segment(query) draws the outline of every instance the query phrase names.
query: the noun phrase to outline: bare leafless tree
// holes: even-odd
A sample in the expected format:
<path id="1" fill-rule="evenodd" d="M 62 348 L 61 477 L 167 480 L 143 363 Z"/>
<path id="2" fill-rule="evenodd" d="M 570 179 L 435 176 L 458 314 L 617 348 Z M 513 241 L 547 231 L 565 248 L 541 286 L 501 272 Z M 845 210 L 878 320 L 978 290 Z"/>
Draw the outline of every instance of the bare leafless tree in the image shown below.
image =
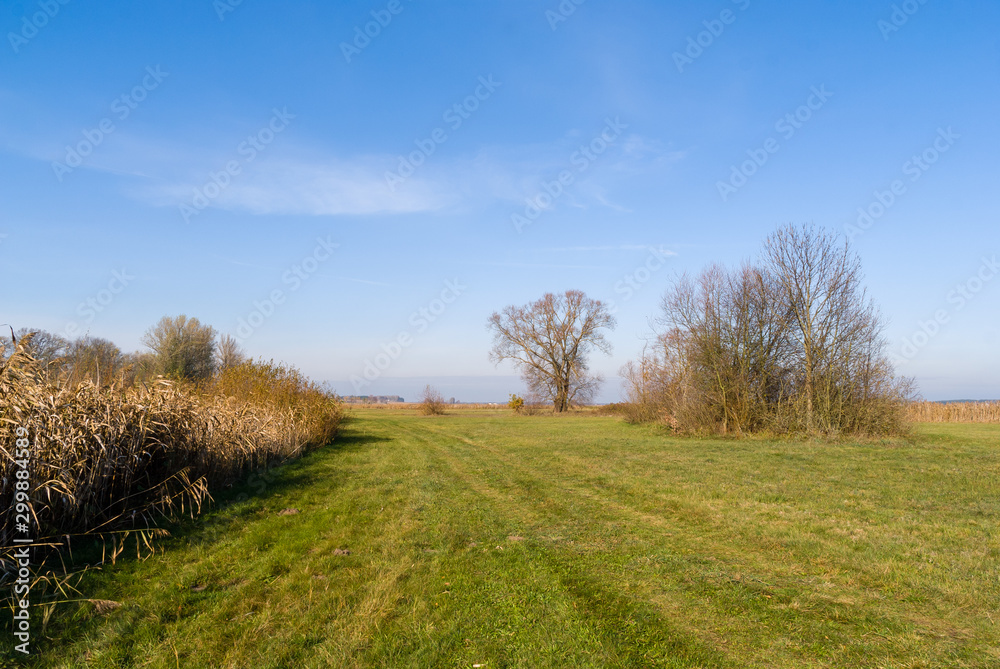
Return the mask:
<path id="1" fill-rule="evenodd" d="M 588 371 L 587 357 L 594 350 L 610 353 L 611 347 L 603 332 L 615 328 L 616 320 L 603 302 L 589 298 L 581 291 L 570 290 L 561 295 L 547 294 L 540 299 L 525 306 L 509 306 L 491 316 L 487 324 L 495 339 L 489 360 L 497 364 L 507 359 L 514 362 L 532 393 L 536 393 L 552 403 L 556 412 L 566 411 L 574 402 L 582 402 L 592 398 L 602 380 Z"/>
<path id="2" fill-rule="evenodd" d="M 110 383 L 116 380 L 123 367 L 125 360 L 121 351 L 114 343 L 106 339 L 88 336 L 76 339 L 69 346 L 65 356 L 64 375 L 72 386 L 87 379 L 99 385 Z"/>
<path id="3" fill-rule="evenodd" d="M 248 359 L 244 349 L 236 338 L 228 334 L 223 334 L 218 339 L 216 346 L 215 353 L 216 369 L 219 371 L 242 364 Z"/>
<path id="4" fill-rule="evenodd" d="M 844 391 L 859 361 L 879 358 L 879 341 L 884 324 L 873 302 L 868 298 L 862 283 L 863 277 L 860 259 L 840 236 L 812 225 L 788 226 L 777 229 L 764 243 L 764 268 L 775 280 L 780 288 L 781 310 L 785 312 L 789 344 L 796 359 L 804 394 L 806 430 L 817 428 L 816 414 L 818 407 L 828 428 L 835 409 L 834 403 L 844 399 L 838 391 Z"/>
<path id="5" fill-rule="evenodd" d="M 36 328 L 21 328 L 16 334 L 16 339 L 20 341 L 24 340 L 26 352 L 38 362 L 48 381 L 55 381 L 64 370 L 66 362 L 65 358 L 70 346 L 70 342 L 61 336 Z M 25 338 L 29 333 L 33 336 Z M 12 346 L 10 352 L 14 351 Z"/>
<path id="6" fill-rule="evenodd" d="M 683 389 L 684 402 L 675 411 L 685 421 L 700 424 L 717 423 L 722 433 L 753 431 L 767 418 L 760 409 L 765 398 L 775 394 L 776 367 L 782 363 L 781 345 L 782 337 L 781 319 L 774 320 L 773 283 L 755 267 L 746 264 L 736 272 L 715 264 L 706 269 L 695 280 L 685 274 L 675 281 L 662 299 L 663 315 L 659 323 L 666 328 L 661 340 L 671 351 L 663 360 L 673 360 L 676 372 L 683 371 L 684 382 L 672 381 Z"/>

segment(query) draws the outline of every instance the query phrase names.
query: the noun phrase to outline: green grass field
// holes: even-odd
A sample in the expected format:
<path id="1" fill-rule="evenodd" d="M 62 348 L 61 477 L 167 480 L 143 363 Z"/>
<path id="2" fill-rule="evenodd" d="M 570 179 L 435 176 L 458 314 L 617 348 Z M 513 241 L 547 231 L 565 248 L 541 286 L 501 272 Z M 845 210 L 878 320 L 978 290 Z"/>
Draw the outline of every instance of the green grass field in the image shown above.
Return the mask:
<path id="1" fill-rule="evenodd" d="M 1000 425 L 921 425 L 916 441 L 860 444 L 674 439 L 655 429 L 591 415 L 519 417 L 497 412 L 459 412 L 431 419 L 402 411 L 358 411 L 337 443 L 282 468 L 270 482 L 255 476 L 242 490 L 250 499 L 225 505 L 177 527 L 155 558 L 125 561 L 83 580 L 87 596 L 122 604 L 102 614 L 93 605 L 64 605 L 54 612 L 44 633 L 36 627 L 34 666 L 95 667 L 811 667 L 1000 667 Z"/>

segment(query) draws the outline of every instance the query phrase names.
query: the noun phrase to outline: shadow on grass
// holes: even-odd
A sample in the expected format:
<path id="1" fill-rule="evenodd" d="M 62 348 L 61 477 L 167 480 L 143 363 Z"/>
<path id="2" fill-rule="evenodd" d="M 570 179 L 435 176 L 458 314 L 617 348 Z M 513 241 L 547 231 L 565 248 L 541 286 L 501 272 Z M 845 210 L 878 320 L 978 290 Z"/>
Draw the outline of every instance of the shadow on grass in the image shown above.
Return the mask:
<path id="1" fill-rule="evenodd" d="M 392 440 L 386 437 L 358 433 L 349 429 L 344 431 L 331 443 L 307 453 L 300 457 L 250 472 L 239 481 L 222 489 L 211 490 L 214 501 L 209 509 L 214 512 L 254 499 L 264 499 L 289 490 L 321 481 L 327 486 L 336 487 L 337 480 L 344 474 L 337 470 L 335 461 L 330 459 L 339 455 L 365 449 L 374 444 Z M 321 475 L 317 470 L 328 466 L 331 471 L 323 471 Z"/>
<path id="2" fill-rule="evenodd" d="M 560 581 L 562 586 L 575 600 L 574 609 L 585 618 L 604 646 L 616 659 L 607 666 L 635 667 L 652 666 L 677 667 L 714 667 L 720 669 L 735 669 L 738 665 L 730 661 L 725 654 L 695 635 L 678 627 L 651 604 L 612 587 L 593 575 L 593 571 L 577 564 L 573 556 L 557 552 L 544 551 L 537 556 L 549 565 Z"/>
<path id="3" fill-rule="evenodd" d="M 156 540 L 155 550 L 166 550 L 181 544 L 212 544 L 219 540 L 229 528 L 257 518 L 260 510 L 267 507 L 271 499 L 320 482 L 328 489 L 334 490 L 340 486 L 346 476 L 345 472 L 337 470 L 336 459 L 339 455 L 368 448 L 379 442 L 392 441 L 385 437 L 360 433 L 347 427 L 331 443 L 313 450 L 299 457 L 249 472 L 233 485 L 210 490 L 212 501 L 204 504 L 199 514 L 159 520 L 155 526 L 169 532 L 169 537 Z M 71 553 L 64 556 L 68 571 L 76 571 L 101 563 L 109 543 L 95 538 L 84 538 L 73 545 Z M 115 562 L 119 564 L 133 562 L 138 558 L 134 541 Z M 148 548 L 140 551 L 148 554 Z"/>

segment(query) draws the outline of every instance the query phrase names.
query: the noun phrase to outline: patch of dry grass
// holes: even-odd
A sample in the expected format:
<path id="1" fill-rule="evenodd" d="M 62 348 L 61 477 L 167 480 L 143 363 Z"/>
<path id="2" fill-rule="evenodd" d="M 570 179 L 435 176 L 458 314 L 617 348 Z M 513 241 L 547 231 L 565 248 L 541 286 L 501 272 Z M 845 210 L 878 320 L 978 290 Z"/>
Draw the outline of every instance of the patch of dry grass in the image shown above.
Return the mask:
<path id="1" fill-rule="evenodd" d="M 955 402 L 951 403 L 925 402 L 914 402 L 908 406 L 908 417 L 911 422 L 952 422 L 995 423 L 1000 422 L 1000 400 L 991 402 Z"/>

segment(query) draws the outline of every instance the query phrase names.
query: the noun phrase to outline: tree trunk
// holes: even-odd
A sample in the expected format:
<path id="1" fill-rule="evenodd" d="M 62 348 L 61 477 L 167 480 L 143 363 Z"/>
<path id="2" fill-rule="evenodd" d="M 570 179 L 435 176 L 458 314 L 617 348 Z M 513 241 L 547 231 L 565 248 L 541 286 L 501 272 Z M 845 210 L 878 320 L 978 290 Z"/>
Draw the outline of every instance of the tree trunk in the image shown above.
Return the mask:
<path id="1" fill-rule="evenodd" d="M 554 403 L 554 408 L 556 412 L 564 412 L 568 407 L 568 384 L 564 381 L 560 379 L 557 383 L 557 391 Z"/>
<path id="2" fill-rule="evenodd" d="M 805 383 L 806 405 L 806 427 L 808 432 L 812 432 L 814 419 L 813 414 L 813 403 L 814 395 L 812 365 L 812 359 L 809 349 L 807 349 L 805 360 Z"/>

